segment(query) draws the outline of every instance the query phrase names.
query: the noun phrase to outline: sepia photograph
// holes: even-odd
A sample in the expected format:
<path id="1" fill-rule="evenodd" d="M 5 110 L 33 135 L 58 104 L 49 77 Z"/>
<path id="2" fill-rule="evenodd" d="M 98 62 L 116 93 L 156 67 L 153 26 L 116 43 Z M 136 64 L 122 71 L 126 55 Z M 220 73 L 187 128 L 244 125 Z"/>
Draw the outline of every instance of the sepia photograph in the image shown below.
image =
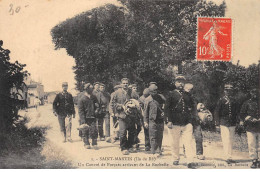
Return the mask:
<path id="1" fill-rule="evenodd" d="M 0 169 L 260 169 L 260 74 L 260 0 L 36 0 L 0 0 Z"/>

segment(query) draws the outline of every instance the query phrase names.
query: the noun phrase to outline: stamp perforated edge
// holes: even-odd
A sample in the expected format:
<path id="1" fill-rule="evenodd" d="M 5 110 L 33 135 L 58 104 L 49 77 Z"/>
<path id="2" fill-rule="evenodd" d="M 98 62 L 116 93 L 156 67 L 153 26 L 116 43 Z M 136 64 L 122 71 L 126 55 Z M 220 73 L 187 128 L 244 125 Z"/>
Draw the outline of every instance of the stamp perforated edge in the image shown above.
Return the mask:
<path id="1" fill-rule="evenodd" d="M 228 16 L 221 17 L 219 16 L 199 16 L 198 14 L 197 19 L 197 21 L 196 26 L 197 24 L 196 33 L 196 50 L 195 61 L 198 62 L 219 62 L 217 61 L 224 62 L 231 62 L 232 64 L 233 60 L 233 58 L 234 44 L 233 46 L 234 34 L 233 30 L 234 28 L 234 21 L 235 21 L 232 17 Z M 230 61 L 216 60 L 198 60 L 197 57 L 198 36 L 198 18 L 222 18 L 222 19 L 226 18 L 231 19 L 232 23 L 231 21 L 231 56 Z"/>

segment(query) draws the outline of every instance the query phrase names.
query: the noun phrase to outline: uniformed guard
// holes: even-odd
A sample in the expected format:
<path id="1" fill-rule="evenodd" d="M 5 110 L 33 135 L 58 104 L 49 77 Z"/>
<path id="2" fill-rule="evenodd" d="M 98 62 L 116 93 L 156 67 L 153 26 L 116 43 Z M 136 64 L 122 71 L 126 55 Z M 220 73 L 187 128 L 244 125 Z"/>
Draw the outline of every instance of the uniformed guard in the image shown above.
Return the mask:
<path id="1" fill-rule="evenodd" d="M 178 165 L 180 157 L 179 152 L 180 142 L 180 138 L 181 136 L 184 143 L 186 156 L 188 158 L 193 158 L 195 152 L 193 152 L 192 143 L 193 126 L 192 125 L 192 118 L 194 110 L 194 104 L 191 100 L 187 95 L 183 93 L 184 83 L 185 85 L 186 80 L 184 76 L 177 76 L 175 80 L 175 84 L 176 88 L 173 92 L 170 93 L 166 100 L 165 109 L 166 120 L 168 129 L 168 132 L 171 139 L 172 150 L 173 164 L 174 165 Z"/>
<path id="2" fill-rule="evenodd" d="M 243 103 L 240 113 L 240 125 L 244 125 L 246 129 L 246 133 L 247 133 L 249 155 L 252 160 L 252 163 L 251 168 L 260 168 L 259 156 L 258 155 L 259 153 L 258 148 L 260 147 L 259 143 L 260 137 L 260 122 L 259 103 L 259 91 L 256 89 L 252 89 L 250 92 L 251 98 Z"/>
<path id="3" fill-rule="evenodd" d="M 97 145 L 97 141 L 98 133 L 96 123 L 95 101 L 95 95 L 94 97 L 92 93 L 93 89 L 93 86 L 89 83 L 88 83 L 84 85 L 84 90 L 80 97 L 79 98 L 78 105 L 78 109 L 80 121 L 80 126 L 79 128 L 82 132 L 82 136 L 84 144 L 84 146 L 86 149 L 90 149 L 91 148 L 89 140 L 91 137 L 92 141 L 92 144 L 93 148 L 97 150 L 98 149 Z"/>
<path id="4" fill-rule="evenodd" d="M 55 116 L 58 116 L 59 126 L 60 124 L 60 130 L 62 134 L 63 140 L 63 142 L 69 141 L 70 142 L 72 141 L 71 136 L 72 118 L 72 117 L 75 118 L 75 112 L 73 98 L 71 94 L 67 91 L 68 89 L 68 85 L 67 81 L 62 83 L 62 87 L 63 91 L 61 93 L 57 94 L 54 100 L 53 105 L 53 112 Z"/>
<path id="5" fill-rule="evenodd" d="M 149 90 L 150 96 L 149 96 L 145 99 L 144 110 L 144 124 L 145 128 L 149 130 L 149 135 L 151 147 L 151 153 L 155 155 L 157 148 L 158 150 L 159 155 L 162 155 L 162 142 L 163 138 L 164 122 L 164 111 L 163 113 L 164 100 L 157 92 L 158 87 L 153 84 L 149 86 Z"/>
<path id="6" fill-rule="evenodd" d="M 227 163 L 229 164 L 234 162 L 232 159 L 232 150 L 233 138 L 235 134 L 235 128 L 237 121 L 237 116 L 239 113 L 239 109 L 240 109 L 233 95 L 233 85 L 229 84 L 225 84 L 224 87 L 224 96 L 220 98 L 218 102 L 215 110 L 214 115 L 215 124 L 218 126 L 220 125 L 221 136 L 223 144 L 225 158 Z"/>
<path id="7" fill-rule="evenodd" d="M 135 137 L 135 130 L 136 132 L 135 125 L 135 118 L 133 118 L 129 115 L 126 115 L 124 111 L 124 107 L 123 106 L 126 101 L 130 99 L 130 96 L 128 88 L 129 81 L 127 78 L 123 78 L 121 81 L 122 86 L 123 88 L 117 90 L 114 94 L 111 101 L 112 101 L 112 108 L 114 113 L 117 118 L 118 116 L 119 125 L 120 145 L 121 150 L 123 155 L 128 155 L 129 153 L 129 149 L 131 152 L 134 143 Z M 128 138 L 127 136 L 128 133 Z"/>

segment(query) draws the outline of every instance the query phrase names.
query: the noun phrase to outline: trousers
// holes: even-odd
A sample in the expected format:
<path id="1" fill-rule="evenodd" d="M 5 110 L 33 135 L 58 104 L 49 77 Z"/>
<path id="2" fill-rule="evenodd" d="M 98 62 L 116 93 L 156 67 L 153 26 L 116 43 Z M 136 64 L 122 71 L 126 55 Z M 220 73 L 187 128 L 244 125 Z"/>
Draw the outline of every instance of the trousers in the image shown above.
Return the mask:
<path id="1" fill-rule="evenodd" d="M 105 128 L 105 137 L 110 137 L 110 117 L 108 111 L 105 117 L 104 116 Z"/>
<path id="2" fill-rule="evenodd" d="M 128 118 L 124 119 L 119 118 L 119 131 L 120 145 L 121 151 L 126 150 L 133 147 L 133 145 L 135 142 L 135 137 L 136 133 L 135 122 L 133 118 L 127 117 Z"/>
<path id="3" fill-rule="evenodd" d="M 149 149 L 151 148 L 149 134 L 149 128 L 145 128 L 144 126 L 145 143 L 145 147 Z"/>
<path id="4" fill-rule="evenodd" d="M 97 145 L 97 141 L 98 133 L 96 125 L 96 119 L 94 118 L 90 118 L 86 119 L 86 122 L 85 122 L 89 127 L 88 129 L 82 130 L 82 135 L 83 141 L 85 145 L 90 145 L 89 139 L 91 138 L 92 140 L 92 145 Z"/>
<path id="5" fill-rule="evenodd" d="M 97 118 L 98 132 L 99 137 L 102 138 L 104 137 L 103 125 L 104 123 L 104 118 Z"/>
<path id="6" fill-rule="evenodd" d="M 138 136 L 141 131 L 142 127 L 142 125 L 140 120 L 136 120 L 136 130 L 135 139 L 135 143 L 133 144 L 138 144 L 138 139 L 139 141 Z"/>
<path id="7" fill-rule="evenodd" d="M 247 131 L 246 133 L 247 133 L 248 144 L 249 150 L 249 155 L 252 160 L 259 159 L 258 152 L 259 147 L 260 133 L 252 132 Z"/>
<path id="8" fill-rule="evenodd" d="M 152 120 L 150 120 L 149 123 L 149 133 L 151 148 L 151 153 L 154 154 L 157 149 L 161 150 L 163 137 L 164 125 L 164 123 L 162 122 L 158 123 Z"/>
<path id="9" fill-rule="evenodd" d="M 233 140 L 235 133 L 235 126 L 228 127 L 223 125 L 220 125 L 221 137 L 223 145 L 225 159 L 231 159 L 232 157 L 232 148 Z"/>
<path id="10" fill-rule="evenodd" d="M 193 126 L 193 132 L 195 140 L 196 146 L 196 155 L 203 155 L 203 139 L 202 130 L 200 125 L 196 125 L 198 126 Z"/>
<path id="11" fill-rule="evenodd" d="M 192 140 L 193 128 L 192 124 L 189 123 L 189 124 L 182 126 L 177 125 L 173 125 L 171 130 L 168 127 L 168 132 L 171 138 L 172 156 L 173 160 L 175 161 L 179 161 L 180 157 L 179 150 L 180 152 L 180 139 L 182 138 L 185 147 L 185 151 L 187 158 L 193 158 L 194 154 L 194 152 L 192 146 Z"/>
<path id="12" fill-rule="evenodd" d="M 66 141 L 66 138 L 69 138 L 70 140 L 71 136 L 72 120 L 72 116 L 68 116 L 58 115 L 58 118 L 60 129 L 62 136 Z"/>

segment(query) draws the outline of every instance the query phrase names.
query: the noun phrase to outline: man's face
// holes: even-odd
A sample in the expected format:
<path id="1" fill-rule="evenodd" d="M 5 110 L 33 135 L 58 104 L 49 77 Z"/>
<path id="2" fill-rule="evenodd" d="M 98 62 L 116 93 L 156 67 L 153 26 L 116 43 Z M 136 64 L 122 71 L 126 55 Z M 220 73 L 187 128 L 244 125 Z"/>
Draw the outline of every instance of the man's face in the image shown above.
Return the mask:
<path id="1" fill-rule="evenodd" d="M 94 90 L 97 90 L 98 91 L 100 87 L 99 84 L 95 84 L 94 86 Z"/>
<path id="2" fill-rule="evenodd" d="M 132 90 L 135 92 L 137 92 L 137 87 L 132 87 Z"/>
<path id="3" fill-rule="evenodd" d="M 123 80 L 122 83 L 123 88 L 126 89 L 128 88 L 128 84 L 129 84 L 127 80 Z"/>
<path id="4" fill-rule="evenodd" d="M 227 89 L 224 91 L 225 95 L 230 96 L 232 94 L 232 90 L 231 89 Z"/>
<path id="5" fill-rule="evenodd" d="M 177 89 L 182 90 L 183 90 L 184 86 L 184 82 L 182 81 L 175 81 L 175 85 Z"/>
<path id="6" fill-rule="evenodd" d="M 68 85 L 63 85 L 62 88 L 64 92 L 65 90 L 65 93 L 68 89 Z"/>
<path id="7" fill-rule="evenodd" d="M 99 89 L 102 93 L 103 92 L 105 91 L 105 88 L 102 84 Z"/>

